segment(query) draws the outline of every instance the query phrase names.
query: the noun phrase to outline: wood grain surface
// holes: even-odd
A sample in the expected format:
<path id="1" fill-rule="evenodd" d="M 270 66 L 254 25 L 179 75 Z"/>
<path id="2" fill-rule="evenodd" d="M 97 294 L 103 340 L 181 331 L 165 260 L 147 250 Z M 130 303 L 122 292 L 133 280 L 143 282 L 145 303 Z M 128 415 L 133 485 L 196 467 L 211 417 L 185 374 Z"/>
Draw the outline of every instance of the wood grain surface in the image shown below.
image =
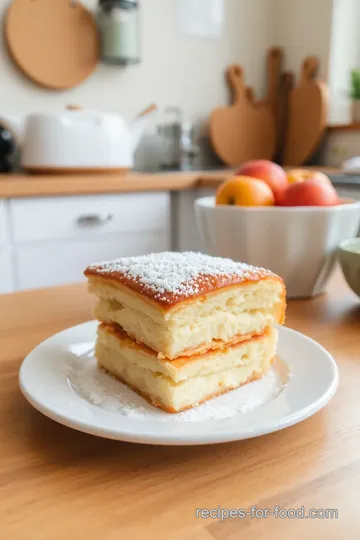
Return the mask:
<path id="1" fill-rule="evenodd" d="M 358 122 L 353 122 L 355 123 L 345 124 L 333 124 L 328 126 L 327 129 L 329 132 L 340 131 L 360 131 L 360 123 Z"/>
<path id="2" fill-rule="evenodd" d="M 255 102 L 252 89 L 245 86 L 245 76 L 243 68 L 238 63 L 227 67 L 227 81 L 233 95 L 232 105 L 218 107 L 211 113 L 209 121 L 209 130 L 211 142 L 216 153 L 228 166 L 235 167 L 248 160 L 260 158 L 269 159 L 273 157 L 276 147 L 276 129 L 275 120 L 272 110 L 273 103 L 267 101 Z M 277 55 L 275 50 L 275 55 L 271 54 L 271 62 L 276 62 Z M 271 71 L 271 77 L 276 69 L 275 64 Z M 273 99 L 272 94 L 273 80 L 271 86 L 271 99 Z"/>
<path id="3" fill-rule="evenodd" d="M 311 158 L 314 153 L 318 148 L 326 131 L 328 108 L 328 92 L 326 83 L 316 78 L 319 67 L 319 60 L 315 57 L 307 57 L 304 61 L 299 81 L 297 85 L 291 90 L 289 98 L 288 123 L 284 144 L 283 163 L 287 165 L 301 165 Z"/>
<path id="4" fill-rule="evenodd" d="M 38 176 L 30 175 L 0 175 L 0 198 L 63 195 L 107 193 L 113 193 L 162 190 L 167 191 L 179 190 L 194 187 L 202 173 L 196 172 L 172 173 L 174 172 L 156 174 L 138 173 L 132 173 L 126 176 L 122 175 L 98 173 L 79 175 L 42 175 Z M 224 171 L 218 172 L 213 173 L 216 178 L 224 178 Z M 230 173 L 226 171 L 225 176 Z"/>
<path id="5" fill-rule="evenodd" d="M 182 540 L 295 539 L 358 540 L 360 528 L 359 504 L 357 495 L 360 484 L 360 431 L 359 406 L 360 356 L 359 328 L 360 322 L 360 301 L 347 287 L 338 272 L 331 282 L 328 294 L 312 300 L 290 301 L 286 324 L 316 339 L 334 355 L 340 369 L 340 388 L 326 408 L 302 423 L 277 433 L 251 440 L 211 446 L 187 447 L 151 447 L 100 439 L 68 429 L 46 418 L 32 408 L 21 395 L 16 377 L 23 357 L 43 339 L 62 329 L 90 319 L 93 301 L 82 284 L 72 286 L 0 296 L 0 378 L 1 390 L 0 413 L 0 537 L 17 540 L 62 540 L 68 538 L 83 540 L 155 539 Z M 265 520 L 232 519 L 222 522 L 212 519 L 195 519 L 196 508 L 249 508 L 254 504 L 260 507 L 338 508 L 339 519 L 294 520 L 269 518 Z"/>
<path id="6" fill-rule="evenodd" d="M 233 169 L 219 169 L 221 170 L 154 173 L 139 173 L 133 172 L 126 176 L 113 174 L 98 173 L 79 175 L 67 175 L 49 176 L 43 175 L 37 176 L 21 174 L 0 174 L 0 198 L 33 197 L 84 194 L 156 191 L 178 191 L 201 187 L 217 187 L 220 183 L 233 174 Z M 328 174 L 338 175 L 342 173 L 339 169 L 328 167 L 308 167 L 306 168 L 320 170 Z"/>
<path id="7" fill-rule="evenodd" d="M 100 40 L 95 18 L 78 0 L 13 0 L 8 9 L 5 24 L 5 35 L 9 50 L 18 67 L 31 79 L 38 84 L 47 88 L 55 90 L 62 90 L 71 88 L 79 84 L 95 70 L 100 56 Z"/>
<path id="8" fill-rule="evenodd" d="M 282 154 L 288 126 L 289 100 L 291 91 L 294 85 L 294 75 L 292 71 L 283 72 L 280 77 L 278 98 L 277 100 L 275 116 L 277 123 L 277 145 L 276 162 L 282 163 Z"/>
<path id="9" fill-rule="evenodd" d="M 278 47 L 273 47 L 269 49 L 267 57 L 267 95 L 265 98 L 265 100 L 269 106 L 274 116 L 276 122 L 276 117 L 278 110 L 278 105 L 280 85 L 280 81 L 283 62 L 284 54 L 282 48 Z"/>

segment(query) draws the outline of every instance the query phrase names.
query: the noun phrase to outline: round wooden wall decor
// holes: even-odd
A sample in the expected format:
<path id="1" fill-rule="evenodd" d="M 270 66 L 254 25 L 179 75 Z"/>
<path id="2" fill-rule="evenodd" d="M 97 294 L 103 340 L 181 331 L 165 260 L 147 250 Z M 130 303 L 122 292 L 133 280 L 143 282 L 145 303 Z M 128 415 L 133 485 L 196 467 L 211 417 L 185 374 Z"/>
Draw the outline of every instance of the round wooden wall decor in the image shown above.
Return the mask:
<path id="1" fill-rule="evenodd" d="M 79 84 L 95 70 L 100 54 L 100 41 L 95 19 L 91 13 L 83 6 L 79 0 L 13 0 L 8 11 L 5 24 L 5 36 L 10 53 L 18 66 L 28 77 L 38 84 L 47 88 L 58 90 L 68 89 Z"/>

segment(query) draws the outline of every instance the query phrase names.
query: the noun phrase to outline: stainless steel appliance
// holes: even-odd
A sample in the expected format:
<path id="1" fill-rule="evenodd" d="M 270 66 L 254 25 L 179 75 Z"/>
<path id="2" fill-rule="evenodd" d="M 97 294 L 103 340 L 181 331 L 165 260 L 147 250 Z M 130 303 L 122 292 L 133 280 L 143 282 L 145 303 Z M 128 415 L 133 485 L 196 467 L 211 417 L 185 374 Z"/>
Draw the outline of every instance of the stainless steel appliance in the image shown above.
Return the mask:
<path id="1" fill-rule="evenodd" d="M 164 170 L 178 170 L 191 169 L 195 159 L 199 152 L 199 146 L 197 140 L 198 137 L 196 128 L 193 124 L 183 121 L 182 111 L 179 107 L 171 106 L 164 109 L 164 120 L 162 124 L 158 126 L 158 133 L 161 138 L 161 143 L 160 168 Z"/>

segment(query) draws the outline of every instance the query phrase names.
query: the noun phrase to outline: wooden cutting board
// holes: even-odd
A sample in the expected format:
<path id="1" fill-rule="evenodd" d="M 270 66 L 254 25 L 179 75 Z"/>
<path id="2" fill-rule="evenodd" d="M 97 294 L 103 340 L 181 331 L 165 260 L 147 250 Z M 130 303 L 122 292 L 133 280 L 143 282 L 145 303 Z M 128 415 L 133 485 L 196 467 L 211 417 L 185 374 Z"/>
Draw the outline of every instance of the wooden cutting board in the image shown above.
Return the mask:
<path id="1" fill-rule="evenodd" d="M 267 94 L 264 100 L 256 102 L 253 89 L 245 86 L 243 69 L 238 65 L 230 66 L 227 71 L 227 80 L 233 94 L 233 104 L 229 107 L 220 107 L 214 110 L 210 118 L 210 136 L 215 152 L 228 166 L 236 166 L 248 160 L 260 158 L 269 160 L 273 157 L 276 147 L 276 126 L 275 115 L 277 104 L 278 90 L 283 54 L 282 49 L 275 47 L 269 50 L 267 57 Z"/>
<path id="2" fill-rule="evenodd" d="M 294 85 L 294 73 L 288 71 L 281 74 L 280 78 L 278 98 L 276 106 L 277 143 L 277 151 L 275 157 L 275 161 L 282 164 L 282 157 L 288 124 L 289 100 L 291 91 Z"/>
<path id="3" fill-rule="evenodd" d="M 226 107 L 217 107 L 210 116 L 209 130 L 212 144 L 216 153 L 227 165 L 234 167 L 248 160 L 260 158 L 271 159 L 275 150 L 276 140 L 274 117 L 268 103 L 254 103 L 252 90 L 245 87 L 243 68 L 236 64 L 229 67 L 227 71 L 227 77 L 229 85 L 233 93 L 233 105 Z"/>
<path id="4" fill-rule="evenodd" d="M 288 125 L 285 140 L 283 159 L 285 165 L 295 166 L 303 164 L 311 157 L 318 147 L 326 130 L 328 105 L 328 93 L 326 84 L 322 81 L 315 79 L 319 66 L 319 60 L 315 57 L 307 57 L 303 63 L 301 75 L 299 83 L 290 93 L 289 100 Z"/>
<path id="5" fill-rule="evenodd" d="M 70 88 L 79 84 L 91 74 L 96 68 L 100 54 L 99 37 L 95 19 L 79 0 L 13 0 L 8 11 L 5 24 L 5 36 L 11 55 L 20 69 L 31 79 L 38 84 L 47 88 L 60 90 Z"/>
<path id="6" fill-rule="evenodd" d="M 283 62 L 283 50 L 279 47 L 274 47 L 269 49 L 267 57 L 267 95 L 265 99 L 272 111 L 276 119 L 278 107 L 281 74 Z"/>

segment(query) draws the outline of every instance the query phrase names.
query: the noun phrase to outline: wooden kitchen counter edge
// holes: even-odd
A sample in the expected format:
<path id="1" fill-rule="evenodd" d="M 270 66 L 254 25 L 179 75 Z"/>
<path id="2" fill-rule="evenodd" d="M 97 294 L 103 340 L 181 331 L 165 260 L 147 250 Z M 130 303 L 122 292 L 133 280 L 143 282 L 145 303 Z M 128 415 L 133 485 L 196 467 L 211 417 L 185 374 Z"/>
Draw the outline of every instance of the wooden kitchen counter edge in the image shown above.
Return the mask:
<path id="1" fill-rule="evenodd" d="M 10 175 L 0 175 L 0 199 L 8 198 L 29 197 L 98 194 L 131 192 L 162 191 L 179 191 L 201 187 L 208 188 L 215 187 L 233 173 L 231 169 L 222 169 L 222 170 L 177 172 L 139 173 L 134 172 L 127 175 L 106 174 L 94 173 L 87 175 L 56 175 L 52 176 L 44 175 L 39 176 L 18 174 Z M 340 174 L 338 169 L 322 167 L 317 169 L 332 174 Z"/>
<path id="2" fill-rule="evenodd" d="M 18 197 L 76 195 L 134 192 L 163 191 L 179 191 L 197 187 L 201 185 L 202 180 L 216 184 L 221 182 L 231 171 L 225 171 L 206 173 L 192 171 L 190 172 L 145 173 L 131 173 L 127 175 L 105 174 L 40 176 L 12 175 L 0 176 L 0 198 L 11 198 Z"/>

